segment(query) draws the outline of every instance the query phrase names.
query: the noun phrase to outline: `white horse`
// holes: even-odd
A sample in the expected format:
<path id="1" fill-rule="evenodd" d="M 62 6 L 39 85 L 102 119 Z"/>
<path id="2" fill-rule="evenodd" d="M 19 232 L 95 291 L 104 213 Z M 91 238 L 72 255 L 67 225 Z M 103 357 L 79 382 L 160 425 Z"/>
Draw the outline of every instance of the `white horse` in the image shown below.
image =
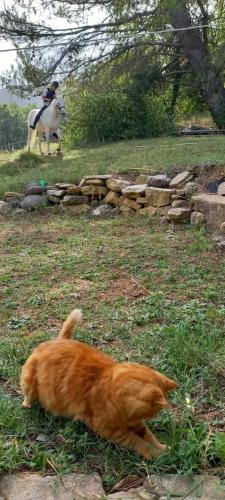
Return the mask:
<path id="1" fill-rule="evenodd" d="M 58 96 L 54 98 L 50 105 L 44 110 L 36 126 L 36 129 L 39 141 L 39 150 L 42 155 L 43 153 L 41 147 L 41 138 L 44 132 L 45 133 L 47 146 L 47 153 L 51 155 L 49 146 L 50 140 L 50 133 L 57 134 L 59 140 L 59 144 L 57 150 L 59 153 L 61 150 L 61 136 L 59 128 L 60 120 L 61 117 L 65 117 L 66 113 L 64 101 L 63 97 Z M 35 109 L 29 112 L 28 119 L 28 150 L 30 153 L 30 148 L 32 136 L 35 131 L 29 126 L 33 124 L 35 117 L 39 111 L 39 109 Z"/>

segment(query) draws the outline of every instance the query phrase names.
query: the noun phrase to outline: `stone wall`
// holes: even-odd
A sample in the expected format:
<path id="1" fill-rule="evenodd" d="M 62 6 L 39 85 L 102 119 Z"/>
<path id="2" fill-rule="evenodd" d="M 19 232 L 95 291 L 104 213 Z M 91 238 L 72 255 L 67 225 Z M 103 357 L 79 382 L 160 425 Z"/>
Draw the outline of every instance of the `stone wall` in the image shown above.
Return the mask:
<path id="1" fill-rule="evenodd" d="M 106 214 L 117 214 L 141 216 L 158 216 L 175 223 L 188 222 L 198 225 L 207 222 L 210 227 L 218 228 L 225 219 L 225 182 L 219 185 L 219 195 L 201 193 L 201 184 L 200 179 L 196 178 L 193 173 L 187 170 L 178 174 L 171 179 L 166 175 L 140 175 L 132 181 L 115 175 L 105 175 L 85 176 L 79 184 L 57 183 L 53 186 L 36 184 L 32 183 L 26 186 L 24 193 L 6 192 L 3 199 L 0 203 L 0 215 L 11 214 L 14 210 L 18 213 L 28 210 L 50 206 L 58 206 L 61 210 L 68 211 L 73 215 L 88 214 L 95 216 Z"/>

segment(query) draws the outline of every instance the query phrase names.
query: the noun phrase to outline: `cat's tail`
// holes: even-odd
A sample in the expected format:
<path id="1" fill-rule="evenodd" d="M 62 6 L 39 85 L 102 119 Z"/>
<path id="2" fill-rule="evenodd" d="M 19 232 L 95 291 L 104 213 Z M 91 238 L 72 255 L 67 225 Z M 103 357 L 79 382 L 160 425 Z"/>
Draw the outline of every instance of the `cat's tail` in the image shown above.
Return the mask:
<path id="1" fill-rule="evenodd" d="M 72 335 L 75 324 L 76 325 L 80 323 L 82 316 L 81 310 L 79 309 L 74 309 L 69 315 L 63 324 L 58 337 L 58 340 L 66 339 L 70 339 Z"/>

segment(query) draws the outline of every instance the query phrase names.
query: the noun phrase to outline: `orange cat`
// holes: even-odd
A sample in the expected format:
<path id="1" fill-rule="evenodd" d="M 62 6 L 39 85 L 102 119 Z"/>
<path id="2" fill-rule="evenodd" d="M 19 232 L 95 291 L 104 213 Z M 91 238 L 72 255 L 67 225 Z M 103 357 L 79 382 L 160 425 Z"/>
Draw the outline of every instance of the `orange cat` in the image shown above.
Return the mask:
<path id="1" fill-rule="evenodd" d="M 82 420 L 94 431 L 104 438 L 112 440 L 120 446 L 132 449 L 147 459 L 153 456 L 152 446 L 161 451 L 166 449 L 165 445 L 161 444 L 144 424 L 144 420 L 149 419 L 156 416 L 162 408 L 171 408 L 165 393 L 176 388 L 176 383 L 153 369 L 142 365 L 126 363 L 118 363 L 104 353 L 81 342 L 70 340 L 73 328 L 81 320 L 81 311 L 74 309 L 64 323 L 57 340 L 42 343 L 33 352 L 23 366 L 21 377 L 21 387 L 25 398 L 22 406 L 29 408 L 34 400 L 38 400 L 43 407 L 54 414 Z"/>

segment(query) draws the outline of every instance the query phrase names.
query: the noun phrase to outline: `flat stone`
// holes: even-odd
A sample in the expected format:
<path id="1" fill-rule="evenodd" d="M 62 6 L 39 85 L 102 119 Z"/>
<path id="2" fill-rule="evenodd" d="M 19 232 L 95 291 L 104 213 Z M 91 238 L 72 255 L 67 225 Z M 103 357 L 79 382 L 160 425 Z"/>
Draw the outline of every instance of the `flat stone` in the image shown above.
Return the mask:
<path id="1" fill-rule="evenodd" d="M 140 175 L 136 177 L 135 182 L 135 184 L 147 184 L 148 175 L 140 174 Z"/>
<path id="2" fill-rule="evenodd" d="M 66 193 L 66 190 L 61 190 L 47 189 L 46 193 L 47 195 L 47 197 L 52 196 L 59 198 L 63 197 Z"/>
<path id="3" fill-rule="evenodd" d="M 172 194 L 172 200 L 183 199 L 184 201 L 185 197 L 183 194 L 183 196 L 178 194 L 174 194 L 173 196 Z"/>
<path id="4" fill-rule="evenodd" d="M 112 500 L 120 500 L 124 499 L 129 500 L 156 500 L 156 498 L 155 494 L 150 492 L 144 487 L 139 487 L 141 488 L 132 488 L 126 491 L 121 491 L 107 496 L 107 499 Z"/>
<path id="5" fill-rule="evenodd" d="M 104 199 L 103 202 L 105 204 L 113 205 L 114 206 L 118 206 L 119 204 L 119 200 L 120 196 L 117 192 L 111 191 L 110 190 Z"/>
<path id="6" fill-rule="evenodd" d="M 149 205 L 149 201 L 148 198 L 147 198 L 143 196 L 139 197 L 137 197 L 136 200 L 136 202 L 140 204 Z"/>
<path id="7" fill-rule="evenodd" d="M 177 200 L 173 200 L 171 204 L 172 207 L 174 208 L 183 207 L 187 207 L 188 205 L 187 206 L 187 201 L 186 201 L 182 199 L 175 199 Z"/>
<path id="8" fill-rule="evenodd" d="M 147 180 L 147 184 L 150 188 L 151 187 L 165 188 L 169 186 L 170 180 L 166 175 L 162 175 L 161 174 L 157 175 L 153 175 L 148 177 Z"/>
<path id="9" fill-rule="evenodd" d="M 89 205 L 85 204 L 67 205 L 63 206 L 61 202 L 61 206 L 65 209 L 67 209 L 67 211 L 73 215 L 78 215 L 88 213 L 90 212 L 91 208 Z"/>
<path id="10" fill-rule="evenodd" d="M 88 176 L 84 176 L 79 184 L 79 187 L 82 187 L 88 179 L 89 180 L 98 179 L 102 180 L 107 181 L 107 180 L 112 178 L 112 175 L 111 174 L 105 175 L 105 174 L 103 175 L 98 175 Z"/>
<path id="11" fill-rule="evenodd" d="M 83 195 L 92 196 L 99 196 L 104 197 L 106 196 L 108 192 L 108 188 L 105 186 L 82 186 L 81 189 L 81 191 Z"/>
<path id="12" fill-rule="evenodd" d="M 123 201 L 123 205 L 127 206 L 127 207 L 132 209 L 137 210 L 141 208 L 141 205 L 136 202 L 135 200 L 125 197 L 124 197 Z"/>
<path id="13" fill-rule="evenodd" d="M 218 189 L 218 195 L 223 196 L 225 196 L 225 182 L 223 182 L 219 184 Z"/>
<path id="14" fill-rule="evenodd" d="M 113 207 L 107 204 L 103 204 L 93 210 L 92 213 L 93 216 L 98 216 L 113 215 L 111 214 L 115 213 Z"/>
<path id="15" fill-rule="evenodd" d="M 145 190 L 145 195 L 148 199 L 150 205 L 159 207 L 164 206 L 166 206 L 170 204 L 172 195 L 176 193 L 176 190 L 172 189 L 167 189 L 152 187 L 147 187 Z"/>
<path id="16" fill-rule="evenodd" d="M 185 196 L 185 192 L 184 189 L 177 189 L 176 193 L 177 193 L 178 196 Z"/>
<path id="17" fill-rule="evenodd" d="M 144 486 L 150 491 L 154 491 L 155 497 L 166 500 L 166 498 L 177 499 L 179 494 L 179 498 L 187 498 L 187 500 L 197 500 L 197 498 L 204 500 L 224 500 L 225 496 L 225 488 L 223 482 L 216 477 L 205 474 L 203 475 L 197 475 L 192 478 L 186 476 L 174 475 L 166 475 L 158 476 L 154 475 L 150 476 L 150 485 L 147 481 Z"/>
<path id="18" fill-rule="evenodd" d="M 190 171 L 185 171 L 178 174 L 170 181 L 169 186 L 172 188 L 178 187 L 178 188 L 184 185 L 188 182 L 193 178 L 193 176 Z"/>
<path id="19" fill-rule="evenodd" d="M 47 198 L 49 202 L 59 205 L 57 204 L 60 204 L 60 198 L 55 196 L 49 195 L 48 194 Z"/>
<path id="20" fill-rule="evenodd" d="M 4 201 L 0 201 L 0 215 L 7 215 L 11 213 L 12 211 L 12 206 Z"/>
<path id="21" fill-rule="evenodd" d="M 205 215 L 206 221 L 208 226 L 213 229 L 219 229 L 221 225 L 225 220 L 225 197 L 219 195 L 202 193 L 203 194 L 194 195 L 192 198 L 193 205 L 195 210 L 201 212 Z"/>
<path id="22" fill-rule="evenodd" d="M 37 474 L 23 473 L 25 474 L 9 475 L 3 476 L 0 482 L 0 490 L 5 500 L 75 500 L 101 500 L 105 496 L 100 477 L 96 474 L 74 474 L 65 475 L 62 480 L 57 476 L 40 476 Z"/>
<path id="23" fill-rule="evenodd" d="M 123 179 L 118 179 L 112 178 L 108 180 L 106 180 L 106 185 L 110 190 L 118 193 L 122 193 L 122 190 L 131 185 L 131 183 L 130 182 Z"/>
<path id="24" fill-rule="evenodd" d="M 105 181 L 101 179 L 95 178 L 93 179 L 85 179 L 83 186 L 84 185 L 94 185 L 101 186 L 105 185 Z"/>
<path id="25" fill-rule="evenodd" d="M 201 212 L 197 211 L 193 211 L 191 214 L 191 216 L 190 221 L 191 225 L 200 226 L 206 222 L 206 220 L 205 215 Z"/>
<path id="26" fill-rule="evenodd" d="M 77 187 L 73 184 L 67 183 L 57 183 L 56 186 L 58 189 L 63 190 L 68 190 L 66 189 Z"/>
<path id="27" fill-rule="evenodd" d="M 29 185 L 25 190 L 25 196 L 34 195 L 40 195 L 46 191 L 46 187 L 42 187 L 38 185 Z"/>
<path id="28" fill-rule="evenodd" d="M 142 208 L 136 211 L 137 215 L 138 215 L 155 216 L 157 213 L 157 208 L 155 207 L 144 207 L 146 208 Z"/>
<path id="29" fill-rule="evenodd" d="M 136 198 L 137 196 L 141 196 L 145 194 L 145 190 L 147 186 L 147 184 L 135 184 L 137 185 L 132 185 L 127 187 L 122 190 L 122 194 L 130 198 Z"/>
<path id="30" fill-rule="evenodd" d="M 78 186 L 74 186 L 76 185 L 68 187 L 66 193 L 70 195 L 77 195 L 81 194 L 81 188 Z"/>
<path id="31" fill-rule="evenodd" d="M 88 200 L 89 201 L 87 196 L 77 195 L 67 195 L 63 198 L 62 203 L 64 205 L 74 205 L 79 204 L 88 203 Z"/>
<path id="32" fill-rule="evenodd" d="M 42 208 L 47 206 L 47 200 L 46 196 L 39 195 L 33 194 L 35 195 L 30 195 L 26 196 L 22 199 L 20 203 L 20 207 L 23 209 L 30 210 L 37 208 Z"/>
<path id="33" fill-rule="evenodd" d="M 21 200 L 24 196 L 24 194 L 19 192 L 5 192 L 4 196 L 4 200 L 6 198 L 12 198 L 10 197 L 17 198 L 21 198 Z"/>
<path id="34" fill-rule="evenodd" d="M 170 208 L 167 215 L 168 220 L 175 222 L 186 222 L 190 220 L 191 210 L 192 209 L 181 207 L 179 208 Z"/>

